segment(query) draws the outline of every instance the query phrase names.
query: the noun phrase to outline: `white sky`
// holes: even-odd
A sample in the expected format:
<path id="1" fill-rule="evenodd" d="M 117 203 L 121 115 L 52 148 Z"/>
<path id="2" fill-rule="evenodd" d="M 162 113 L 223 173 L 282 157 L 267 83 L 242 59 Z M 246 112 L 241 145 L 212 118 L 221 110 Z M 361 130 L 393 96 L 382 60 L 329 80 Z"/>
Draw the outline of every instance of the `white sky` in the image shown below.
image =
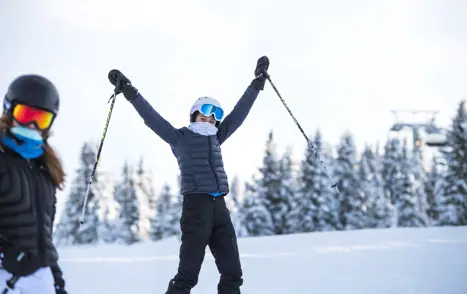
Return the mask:
<path id="1" fill-rule="evenodd" d="M 440 109 L 439 122 L 446 125 L 455 112 L 458 102 L 467 95 L 467 1 L 408 1 L 404 0 L 388 1 L 363 0 L 303 1 L 212 1 L 111 1 L 8 0 L 0 2 L 0 89 L 5 89 L 16 76 L 26 73 L 39 73 L 51 79 L 59 89 L 62 99 L 62 109 L 54 127 L 55 136 L 50 140 L 64 160 L 70 184 L 81 144 L 88 139 L 100 140 L 109 107 L 107 100 L 113 90 L 107 79 L 108 70 L 119 68 L 160 113 L 176 127 L 187 125 L 189 107 L 198 96 L 207 95 L 218 98 L 229 112 L 250 82 L 257 59 L 263 55 L 269 55 L 271 77 L 301 124 L 309 134 L 321 128 L 325 140 L 335 144 L 344 131 L 349 130 L 354 133 L 360 148 L 367 142 L 384 141 L 393 120 L 390 110 L 395 108 Z M 231 179 L 237 173 L 242 181 L 249 179 L 261 163 L 268 131 L 273 128 L 279 148 L 292 146 L 298 160 L 307 144 L 271 87 L 267 85 L 260 95 L 244 125 L 223 146 L 224 163 Z M 155 174 L 155 184 L 158 188 L 166 181 L 175 186 L 178 167 L 169 147 L 146 127 L 134 109 L 123 97 L 118 98 L 103 150 L 102 166 L 117 173 L 125 158 L 135 162 L 142 154 Z"/>

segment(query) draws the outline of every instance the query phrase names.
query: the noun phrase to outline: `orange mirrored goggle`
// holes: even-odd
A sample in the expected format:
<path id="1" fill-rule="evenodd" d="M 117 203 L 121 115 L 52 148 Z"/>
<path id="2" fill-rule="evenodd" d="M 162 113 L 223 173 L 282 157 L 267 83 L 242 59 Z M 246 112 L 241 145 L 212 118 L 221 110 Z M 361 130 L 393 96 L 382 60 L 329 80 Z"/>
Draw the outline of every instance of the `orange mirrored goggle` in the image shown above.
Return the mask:
<path id="1" fill-rule="evenodd" d="M 36 125 L 36 127 L 42 130 L 49 128 L 54 118 L 54 114 L 48 111 L 43 110 L 39 109 L 29 106 L 21 104 L 14 105 L 13 114 L 13 118 L 19 123 L 24 125 L 28 125 L 32 123 Z"/>

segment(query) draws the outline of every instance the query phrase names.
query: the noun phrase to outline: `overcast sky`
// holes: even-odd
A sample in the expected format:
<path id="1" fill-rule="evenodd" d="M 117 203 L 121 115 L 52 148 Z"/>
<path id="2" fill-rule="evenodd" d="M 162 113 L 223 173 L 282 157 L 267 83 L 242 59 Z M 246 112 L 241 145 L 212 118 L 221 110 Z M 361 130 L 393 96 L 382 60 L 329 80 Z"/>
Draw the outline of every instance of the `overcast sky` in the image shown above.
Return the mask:
<path id="1" fill-rule="evenodd" d="M 313 133 L 320 127 L 325 139 L 334 145 L 344 131 L 349 130 L 355 135 L 359 147 L 385 139 L 393 121 L 391 108 L 436 109 L 440 111 L 439 122 L 446 125 L 454 114 L 458 103 L 467 93 L 467 0 L 413 1 L 404 0 L 382 1 L 369 0 L 299 1 L 244 0 L 228 1 L 172 1 L 6 0 L 0 2 L 0 89 L 6 90 L 9 83 L 20 74 L 37 73 L 46 76 L 55 83 L 61 95 L 62 104 L 51 141 L 63 158 L 68 176 L 68 188 L 78 161 L 80 145 L 87 139 L 100 140 L 108 111 L 107 100 L 113 90 L 107 79 L 108 70 L 119 68 L 160 113 L 176 127 L 187 126 L 190 106 L 197 97 L 206 95 L 218 98 L 229 112 L 251 81 L 257 59 L 263 55 L 270 56 L 270 76 L 307 133 Z M 292 146 L 298 160 L 306 144 L 304 139 L 271 87 L 267 85 L 260 95 L 244 125 L 222 146 L 226 169 L 231 179 L 236 174 L 247 181 L 260 165 L 268 130 L 274 130 L 280 153 L 287 146 Z M 166 181 L 175 186 L 178 167 L 169 147 L 146 127 L 134 109 L 124 98 L 119 96 L 111 121 L 102 155 L 102 167 L 118 175 L 120 165 L 127 159 L 135 162 L 144 155 L 146 164 L 153 169 L 157 189 Z"/>

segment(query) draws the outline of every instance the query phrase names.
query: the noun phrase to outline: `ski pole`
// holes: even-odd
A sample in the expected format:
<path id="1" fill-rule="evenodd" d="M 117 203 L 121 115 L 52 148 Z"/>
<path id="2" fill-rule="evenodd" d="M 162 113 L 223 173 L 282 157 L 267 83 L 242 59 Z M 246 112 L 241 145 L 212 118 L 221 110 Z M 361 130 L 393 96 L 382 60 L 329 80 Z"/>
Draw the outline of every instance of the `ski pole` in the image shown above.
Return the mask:
<path id="1" fill-rule="evenodd" d="M 319 154 L 318 152 L 312 143 L 307 136 L 299 123 L 289 108 L 285 101 L 282 97 L 275 85 L 272 81 L 269 75 L 267 74 L 266 76 L 271 85 L 283 104 L 287 110 L 297 126 L 302 134 L 305 138 L 309 146 L 314 152 L 316 157 L 320 163 L 323 169 L 331 181 L 332 183 L 331 188 L 335 188 L 338 194 L 340 193 L 339 188 L 338 190 L 337 184 L 333 179 L 325 165 L 321 159 Z"/>
<path id="2" fill-rule="evenodd" d="M 84 223 L 85 212 L 88 200 L 89 193 L 92 185 L 92 182 L 94 178 L 100 156 L 107 131 L 113 110 L 116 98 L 118 94 L 119 85 L 121 80 L 117 80 L 114 92 L 109 99 L 108 103 L 111 102 L 111 104 L 105 126 L 103 134 L 97 154 L 93 169 L 90 178 L 86 192 L 80 220 L 79 232 L 80 230 L 81 232 L 82 226 Z"/>
<path id="3" fill-rule="evenodd" d="M 10 290 L 14 290 L 16 282 L 18 281 L 19 277 L 17 276 L 13 276 L 8 280 L 6 282 L 6 286 L 2 292 L 2 294 L 7 294 Z"/>

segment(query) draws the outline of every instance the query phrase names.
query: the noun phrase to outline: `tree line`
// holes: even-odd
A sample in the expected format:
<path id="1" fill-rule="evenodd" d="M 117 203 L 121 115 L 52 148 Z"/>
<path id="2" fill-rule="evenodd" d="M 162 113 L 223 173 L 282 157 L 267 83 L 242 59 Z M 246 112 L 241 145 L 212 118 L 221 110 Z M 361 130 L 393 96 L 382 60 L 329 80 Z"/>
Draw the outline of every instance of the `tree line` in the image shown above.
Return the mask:
<path id="1" fill-rule="evenodd" d="M 448 135 L 448 147 L 441 150 L 442 164 L 434 157 L 431 165 L 425 166 L 425 154 L 423 145 L 410 146 L 406 139 L 389 138 L 380 152 L 378 146 L 366 146 L 360 153 L 357 149 L 353 135 L 348 132 L 343 134 L 337 146 L 329 147 L 319 130 L 310 138 L 324 163 L 337 183 L 340 193 L 336 193 L 313 150 L 308 145 L 299 164 L 293 162 L 291 152 L 277 153 L 273 131 L 269 132 L 262 163 L 257 174 L 244 184 L 244 192 L 240 196 L 238 178 L 234 177 L 231 182 L 231 191 L 227 198 L 233 222 L 239 237 L 260 236 L 311 232 L 373 228 L 446 226 L 467 225 L 467 110 L 462 100 L 452 121 Z M 77 232 L 87 186 L 95 160 L 97 147 L 90 143 L 84 143 L 81 150 L 79 166 L 75 173 L 65 207 L 54 233 L 56 244 L 63 245 L 109 243 L 131 244 L 147 240 L 155 241 L 174 236 L 180 236 L 179 220 L 183 203 L 179 190 L 165 184 L 161 191 L 154 191 L 152 171 L 145 167 L 142 158 L 136 165 L 124 161 L 118 180 L 109 180 L 108 174 L 98 169 L 89 194 L 84 224 L 81 232 Z"/>

